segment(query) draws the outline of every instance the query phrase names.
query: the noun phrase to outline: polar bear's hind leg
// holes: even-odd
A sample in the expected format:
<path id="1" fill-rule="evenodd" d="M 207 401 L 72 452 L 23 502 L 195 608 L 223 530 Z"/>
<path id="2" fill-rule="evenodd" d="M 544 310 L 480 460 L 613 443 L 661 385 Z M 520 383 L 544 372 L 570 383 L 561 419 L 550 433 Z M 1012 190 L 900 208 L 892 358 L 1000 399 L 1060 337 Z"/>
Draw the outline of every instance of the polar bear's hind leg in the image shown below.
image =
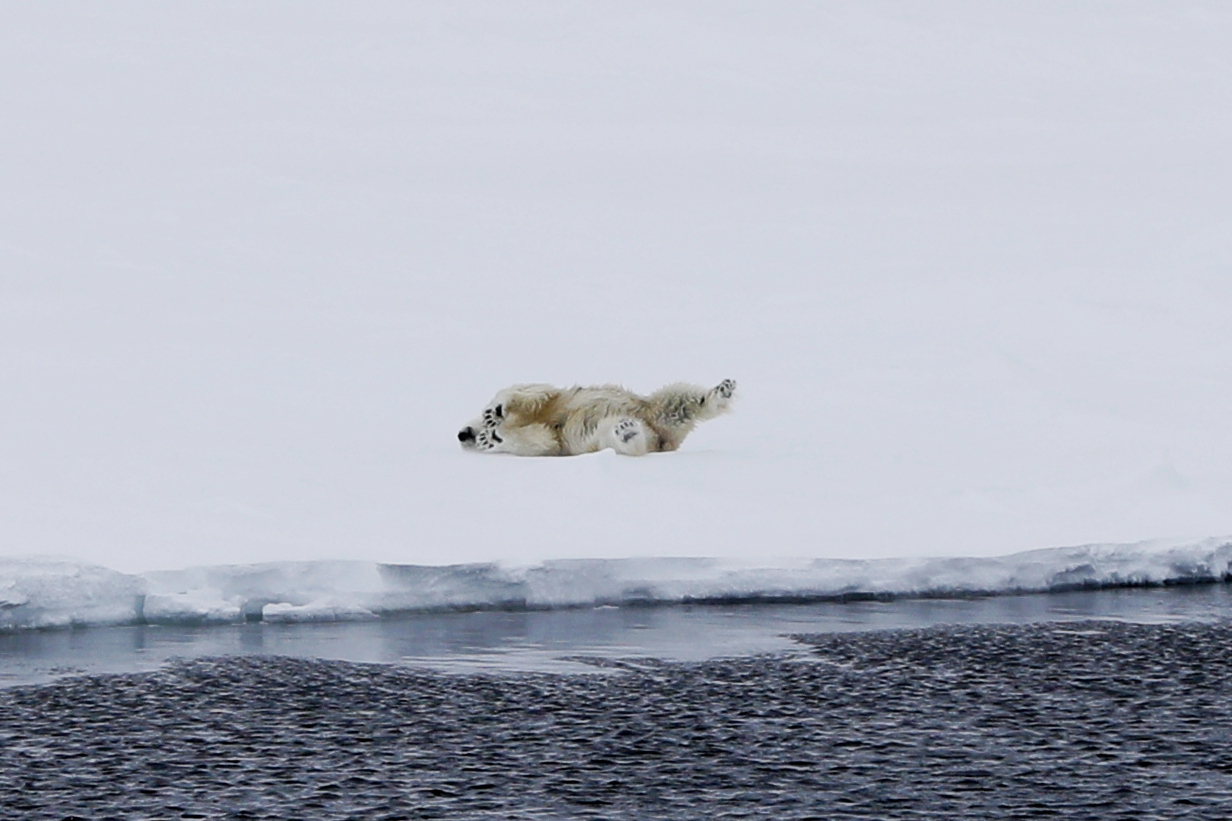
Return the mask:
<path id="1" fill-rule="evenodd" d="M 640 456 L 657 449 L 657 437 L 653 432 L 642 420 L 632 417 L 618 417 L 612 421 L 604 436 L 603 446 L 613 448 L 617 453 L 633 456 Z"/>
<path id="2" fill-rule="evenodd" d="M 698 422 L 712 419 L 728 411 L 736 388 L 735 380 L 726 379 L 713 388 L 708 389 L 683 383 L 667 386 L 649 397 L 652 413 L 652 422 L 661 435 L 660 450 L 676 450 Z"/>

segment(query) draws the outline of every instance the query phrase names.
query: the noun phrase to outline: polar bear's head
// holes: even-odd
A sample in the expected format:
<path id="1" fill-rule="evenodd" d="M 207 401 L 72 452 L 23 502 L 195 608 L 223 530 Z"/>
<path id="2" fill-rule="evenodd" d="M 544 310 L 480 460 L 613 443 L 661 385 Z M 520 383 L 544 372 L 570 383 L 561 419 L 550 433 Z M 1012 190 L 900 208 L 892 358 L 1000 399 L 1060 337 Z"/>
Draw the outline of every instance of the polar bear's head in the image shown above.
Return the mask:
<path id="1" fill-rule="evenodd" d="M 463 448 L 469 450 L 490 451 L 495 449 L 504 442 L 504 438 L 498 430 L 499 422 L 493 421 L 495 411 L 501 411 L 503 417 L 503 407 L 498 404 L 485 409 L 482 415 L 472 420 L 458 432 L 457 437 Z"/>
<path id="2" fill-rule="evenodd" d="M 472 420 L 458 432 L 457 437 L 464 449 L 485 452 L 508 453 L 536 453 L 549 445 L 541 429 L 539 414 L 561 391 L 547 385 L 515 385 L 499 392 L 488 404 L 479 416 Z"/>

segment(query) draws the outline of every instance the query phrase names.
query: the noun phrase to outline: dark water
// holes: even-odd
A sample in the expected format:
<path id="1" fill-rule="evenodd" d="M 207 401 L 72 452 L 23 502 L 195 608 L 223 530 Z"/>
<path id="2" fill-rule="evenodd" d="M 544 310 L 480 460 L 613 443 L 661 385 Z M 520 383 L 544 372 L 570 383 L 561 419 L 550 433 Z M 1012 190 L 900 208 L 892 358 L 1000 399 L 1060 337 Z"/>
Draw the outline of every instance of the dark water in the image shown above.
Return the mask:
<path id="1" fill-rule="evenodd" d="M 794 633 L 862 631 L 947 624 L 996 623 L 1026 624 L 1034 622 L 1099 618 L 1148 623 L 1215 620 L 1232 617 L 1232 585 L 1113 590 L 977 599 L 771 605 L 585 609 L 542 612 L 485 612 L 419 615 L 373 622 L 286 625 L 263 624 L 205 627 L 150 626 L 0 633 L 0 686 L 46 682 L 64 675 L 153 671 L 174 658 L 233 655 L 275 655 L 411 665 L 455 672 L 577 672 L 590 669 L 571 658 L 640 656 L 679 661 L 693 661 L 796 649 L 787 636 Z"/>
<path id="2" fill-rule="evenodd" d="M 1232 819 L 1232 625 L 1225 621 L 1137 624 L 1106 620 L 815 633 L 794 643 L 799 652 L 690 662 L 590 658 L 584 666 L 594 673 L 449 674 L 429 669 L 256 655 L 181 660 L 153 673 L 64 678 L 51 684 L 0 689 L 0 816 L 7 819 L 124 818 L 300 818 L 305 819 L 522 818 L 695 819 L 738 818 L 919 818 Z"/>

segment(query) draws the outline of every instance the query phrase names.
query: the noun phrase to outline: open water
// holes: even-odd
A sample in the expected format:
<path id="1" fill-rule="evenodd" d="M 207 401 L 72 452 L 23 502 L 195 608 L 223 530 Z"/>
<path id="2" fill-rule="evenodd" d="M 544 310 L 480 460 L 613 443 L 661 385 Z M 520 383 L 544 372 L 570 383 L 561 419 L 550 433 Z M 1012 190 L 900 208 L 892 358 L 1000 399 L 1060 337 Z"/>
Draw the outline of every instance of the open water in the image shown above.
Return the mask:
<path id="1" fill-rule="evenodd" d="M 773 608 L 624 608 L 568 613 L 457 614 L 364 625 L 255 625 L 173 634 L 190 651 L 147 670 L 70 675 L 66 669 L 0 689 L 0 818 L 287 818 L 320 819 L 509 818 L 697 819 L 726 818 L 939 818 L 1226 819 L 1232 817 L 1232 632 L 1225 586 L 1125 591 L 950 602 L 904 602 Z M 5 636 L 7 669 L 19 653 L 53 662 L 69 640 L 128 641 L 140 627 Z M 378 651 L 399 659 L 378 664 L 353 657 Z M 315 657 L 308 648 L 334 647 L 334 659 Z M 385 639 L 346 643 L 366 629 Z"/>

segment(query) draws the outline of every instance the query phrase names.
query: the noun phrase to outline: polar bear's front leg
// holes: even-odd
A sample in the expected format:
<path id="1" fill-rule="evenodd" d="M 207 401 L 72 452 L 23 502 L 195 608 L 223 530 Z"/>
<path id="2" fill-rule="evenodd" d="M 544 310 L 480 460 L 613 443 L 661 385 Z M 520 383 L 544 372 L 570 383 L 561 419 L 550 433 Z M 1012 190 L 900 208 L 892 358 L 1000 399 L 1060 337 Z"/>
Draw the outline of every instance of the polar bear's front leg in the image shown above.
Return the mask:
<path id="1" fill-rule="evenodd" d="M 503 431 L 494 431 L 492 435 L 504 437 L 496 449 L 497 451 L 522 456 L 548 456 L 559 455 L 561 450 L 558 438 L 549 426 L 537 424 L 503 428 Z"/>
<path id="2" fill-rule="evenodd" d="M 600 449 L 610 447 L 618 453 L 633 456 L 640 456 L 658 449 L 658 437 L 643 421 L 632 417 L 614 417 L 603 425 Z"/>
<path id="3" fill-rule="evenodd" d="M 523 423 L 531 421 L 561 393 L 550 385 L 538 384 L 514 385 L 498 393 L 488 408 L 497 419 L 510 418 Z"/>

